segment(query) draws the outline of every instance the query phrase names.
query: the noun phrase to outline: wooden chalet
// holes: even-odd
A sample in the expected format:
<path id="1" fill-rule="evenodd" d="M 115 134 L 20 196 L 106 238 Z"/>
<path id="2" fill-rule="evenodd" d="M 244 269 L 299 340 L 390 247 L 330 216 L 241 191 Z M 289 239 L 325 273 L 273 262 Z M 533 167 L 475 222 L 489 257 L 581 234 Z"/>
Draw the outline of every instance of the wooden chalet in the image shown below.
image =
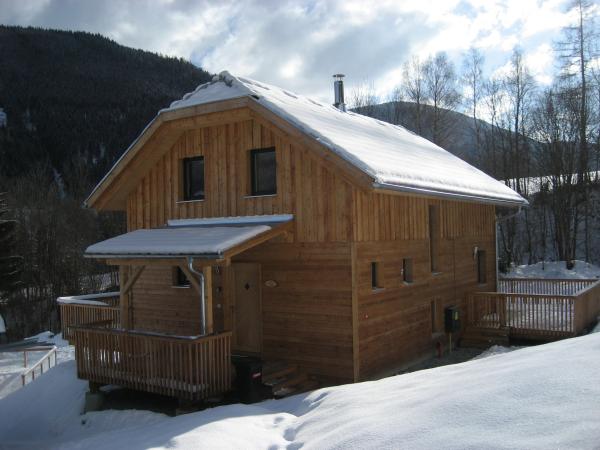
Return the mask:
<path id="1" fill-rule="evenodd" d="M 217 395 L 231 389 L 231 354 L 248 354 L 293 365 L 323 383 L 355 382 L 394 373 L 448 345 L 443 312 L 452 306 L 463 322 L 452 338 L 459 338 L 466 324 L 505 320 L 496 293 L 496 222 L 498 209 L 514 211 L 527 202 L 507 187 L 426 140 L 405 129 L 303 97 L 287 90 L 223 73 L 158 114 L 89 196 L 87 205 L 98 210 L 126 211 L 128 233 L 88 247 L 86 255 L 120 267 L 120 292 L 61 301 L 64 336 L 75 342 L 79 377 L 97 384 L 113 384 L 195 400 Z M 475 292 L 488 292 L 488 298 L 475 300 Z"/>

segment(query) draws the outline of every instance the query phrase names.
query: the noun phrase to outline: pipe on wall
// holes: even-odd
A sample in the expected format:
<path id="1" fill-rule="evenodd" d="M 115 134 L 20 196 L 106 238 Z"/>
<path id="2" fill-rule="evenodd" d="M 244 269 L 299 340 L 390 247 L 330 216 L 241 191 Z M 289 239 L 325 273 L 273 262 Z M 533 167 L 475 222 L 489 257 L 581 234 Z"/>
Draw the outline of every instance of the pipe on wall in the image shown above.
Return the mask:
<path id="1" fill-rule="evenodd" d="M 187 260 L 188 264 L 188 268 L 192 274 L 198 275 L 199 279 L 200 288 L 201 306 L 201 328 L 200 332 L 201 336 L 206 336 L 206 307 L 205 284 L 205 278 L 203 272 L 197 272 L 193 266 L 194 258 L 188 255 Z"/>

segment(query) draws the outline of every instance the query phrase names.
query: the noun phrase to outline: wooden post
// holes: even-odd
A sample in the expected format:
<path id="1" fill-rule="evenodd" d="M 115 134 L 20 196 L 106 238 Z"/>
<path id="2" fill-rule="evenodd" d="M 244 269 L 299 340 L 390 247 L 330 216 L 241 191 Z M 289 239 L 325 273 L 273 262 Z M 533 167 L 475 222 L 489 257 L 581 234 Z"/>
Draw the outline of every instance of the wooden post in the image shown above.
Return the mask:
<path id="1" fill-rule="evenodd" d="M 210 266 L 203 267 L 205 296 L 206 308 L 205 307 L 206 315 L 205 321 L 206 327 L 206 334 L 213 334 L 213 307 L 212 284 L 212 267 Z"/>
<path id="2" fill-rule="evenodd" d="M 351 296 L 352 312 L 352 328 L 353 362 L 353 382 L 359 382 L 360 378 L 359 329 L 359 295 L 358 290 L 359 284 L 358 279 L 357 254 L 356 243 L 352 242 L 351 244 L 351 284 L 352 292 Z"/>
<path id="3" fill-rule="evenodd" d="M 125 288 L 127 284 L 129 276 L 129 266 L 120 265 L 119 268 L 120 290 L 120 297 L 121 319 L 121 324 L 122 328 L 126 329 L 130 329 L 130 313 L 129 309 L 130 305 L 130 300 L 129 295 Z"/>

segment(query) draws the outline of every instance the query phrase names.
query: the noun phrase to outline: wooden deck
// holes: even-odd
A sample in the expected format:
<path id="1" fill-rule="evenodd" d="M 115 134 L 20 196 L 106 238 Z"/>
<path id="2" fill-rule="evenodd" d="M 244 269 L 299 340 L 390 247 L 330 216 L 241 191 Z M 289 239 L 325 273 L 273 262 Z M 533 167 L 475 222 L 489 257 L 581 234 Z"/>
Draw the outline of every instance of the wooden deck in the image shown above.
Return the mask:
<path id="1" fill-rule="evenodd" d="M 199 337 L 170 336 L 148 333 L 88 326 L 73 328 L 76 351 L 78 377 L 99 384 L 115 384 L 133 389 L 196 401 L 220 395 L 231 389 L 231 332 Z"/>
<path id="2" fill-rule="evenodd" d="M 65 298 L 58 299 L 60 309 L 61 325 L 63 338 L 71 343 L 74 343 L 74 336 L 73 327 L 99 322 L 107 323 L 110 327 L 119 328 L 121 324 L 119 302 L 119 292 L 114 293 L 69 297 L 69 303 L 60 302 Z M 94 302 L 98 304 L 90 304 Z M 80 303 L 77 302 L 79 298 Z"/>
<path id="3" fill-rule="evenodd" d="M 231 332 L 202 336 L 176 336 L 164 334 L 122 329 L 118 293 L 112 296 L 108 295 L 69 297 L 68 303 L 60 303 L 63 337 L 75 345 L 78 377 L 96 384 L 113 384 L 133 389 L 195 401 L 221 395 L 230 390 L 232 373 L 231 362 Z"/>
<path id="4" fill-rule="evenodd" d="M 471 328 L 488 329 L 507 328 L 511 338 L 531 339 L 549 341 L 579 335 L 589 326 L 595 322 L 600 312 L 600 281 L 595 279 L 570 280 L 558 279 L 523 279 L 507 278 L 498 281 L 498 292 L 478 292 L 469 294 L 468 301 L 467 326 Z"/>

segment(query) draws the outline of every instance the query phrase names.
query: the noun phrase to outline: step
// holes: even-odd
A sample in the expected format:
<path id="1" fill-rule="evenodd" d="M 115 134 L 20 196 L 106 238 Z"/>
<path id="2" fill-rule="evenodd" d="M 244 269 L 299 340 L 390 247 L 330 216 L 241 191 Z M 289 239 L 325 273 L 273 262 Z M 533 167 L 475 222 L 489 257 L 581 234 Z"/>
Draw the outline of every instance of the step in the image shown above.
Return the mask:
<path id="1" fill-rule="evenodd" d="M 267 385 L 272 386 L 285 379 L 298 371 L 297 366 L 293 365 L 286 365 L 271 372 L 265 372 L 263 369 L 262 379 L 263 377 L 263 383 Z"/>
<path id="2" fill-rule="evenodd" d="M 272 385 L 271 386 L 274 392 L 275 392 L 283 388 L 290 388 L 294 386 L 298 385 L 308 380 L 308 376 L 303 372 L 299 372 L 292 374 L 288 377 L 282 379 L 278 382 Z"/>
<path id="3" fill-rule="evenodd" d="M 275 398 L 282 398 L 287 396 L 294 395 L 313 390 L 317 389 L 321 386 L 318 381 L 314 379 L 307 378 L 306 380 L 300 383 L 295 385 L 282 387 L 276 390 L 274 390 L 273 394 Z"/>

